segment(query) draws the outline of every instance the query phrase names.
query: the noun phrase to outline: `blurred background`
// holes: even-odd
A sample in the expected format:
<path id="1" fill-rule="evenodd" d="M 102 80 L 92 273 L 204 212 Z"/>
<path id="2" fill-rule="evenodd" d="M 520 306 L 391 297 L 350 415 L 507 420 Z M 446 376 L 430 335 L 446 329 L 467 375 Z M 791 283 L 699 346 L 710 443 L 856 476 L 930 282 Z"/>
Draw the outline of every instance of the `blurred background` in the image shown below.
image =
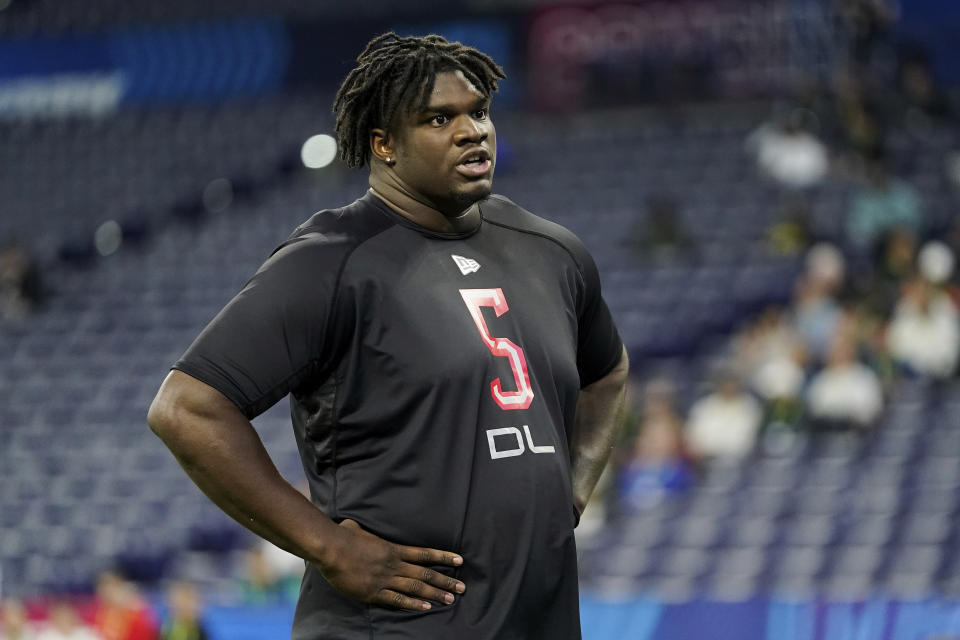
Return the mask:
<path id="1" fill-rule="evenodd" d="M 350 202 L 366 189 L 366 171 L 350 171 L 336 161 L 330 101 L 366 40 L 388 29 L 405 34 L 437 33 L 479 47 L 503 65 L 509 75 L 493 107 L 500 140 L 496 191 L 578 233 L 598 261 L 605 293 L 631 355 L 630 412 L 612 464 L 579 528 L 584 638 L 791 640 L 960 638 L 960 414 L 958 288 L 960 139 L 956 92 L 960 82 L 960 4 L 949 0 L 705 0 L 610 2 L 523 0 L 300 2 L 295 0 L 0 0 L 0 600 L 0 638 L 200 639 L 263 640 L 288 637 L 302 565 L 234 524 L 203 497 L 145 425 L 145 411 L 168 368 L 279 242 L 314 211 Z M 302 474 L 284 402 L 255 422 L 279 469 L 297 486 Z"/>

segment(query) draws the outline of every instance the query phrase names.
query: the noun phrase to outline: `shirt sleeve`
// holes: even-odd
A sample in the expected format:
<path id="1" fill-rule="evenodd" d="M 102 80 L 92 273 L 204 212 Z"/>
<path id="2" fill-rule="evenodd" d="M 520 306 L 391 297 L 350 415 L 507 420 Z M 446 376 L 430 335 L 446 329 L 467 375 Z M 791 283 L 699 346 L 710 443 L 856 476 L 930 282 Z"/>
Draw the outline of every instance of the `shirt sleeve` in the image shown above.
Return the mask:
<path id="1" fill-rule="evenodd" d="M 182 357 L 173 367 L 215 388 L 236 404 L 250 420 L 263 412 L 309 378 L 326 375 L 338 357 L 336 345 L 346 342 L 337 335 L 338 328 L 346 325 L 337 322 L 339 273 L 349 252 L 349 247 L 328 242 L 317 233 L 295 239 L 274 253 L 243 288 L 219 313 L 200 334 Z"/>
<path id="2" fill-rule="evenodd" d="M 584 281 L 584 288 L 580 312 L 578 316 L 578 337 L 577 360 L 581 389 L 607 375 L 620 361 L 623 344 L 609 309 L 602 295 L 599 274 L 594 261 L 587 251 L 581 248 L 579 259 L 581 271 Z"/>

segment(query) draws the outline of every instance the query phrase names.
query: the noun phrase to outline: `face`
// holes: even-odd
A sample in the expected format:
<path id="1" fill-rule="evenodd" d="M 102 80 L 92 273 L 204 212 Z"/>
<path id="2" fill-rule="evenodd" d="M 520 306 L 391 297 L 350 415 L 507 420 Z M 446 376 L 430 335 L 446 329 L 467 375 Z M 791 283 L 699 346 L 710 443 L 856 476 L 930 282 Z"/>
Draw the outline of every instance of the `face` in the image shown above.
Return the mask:
<path id="1" fill-rule="evenodd" d="M 496 151 L 496 133 L 489 114 L 490 101 L 459 71 L 437 73 L 433 89 L 423 110 L 399 114 L 390 142 L 396 154 L 394 170 L 406 189 L 419 200 L 445 213 L 456 215 L 491 193 Z"/>

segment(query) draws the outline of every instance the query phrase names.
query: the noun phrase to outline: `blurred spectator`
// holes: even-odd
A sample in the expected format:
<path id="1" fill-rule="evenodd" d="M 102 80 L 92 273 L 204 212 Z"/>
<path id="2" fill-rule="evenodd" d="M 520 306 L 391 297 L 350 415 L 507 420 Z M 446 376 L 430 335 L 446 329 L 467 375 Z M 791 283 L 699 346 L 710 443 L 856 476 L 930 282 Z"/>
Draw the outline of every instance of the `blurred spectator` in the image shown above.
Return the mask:
<path id="1" fill-rule="evenodd" d="M 898 77 L 900 91 L 905 103 L 905 123 L 908 127 L 916 123 L 917 117 L 934 122 L 941 122 L 952 118 L 952 108 L 948 97 L 936 84 L 931 69 L 925 60 L 917 56 L 908 56 L 901 64 Z"/>
<path id="2" fill-rule="evenodd" d="M 49 612 L 48 627 L 37 636 L 37 640 L 102 640 L 100 636 L 82 624 L 75 610 L 69 603 L 59 602 L 53 605 Z"/>
<path id="3" fill-rule="evenodd" d="M 807 406 L 809 414 L 815 425 L 834 427 L 839 426 L 868 427 L 877 419 L 883 406 L 882 384 L 873 370 L 858 361 L 854 341 L 849 333 L 845 331 L 837 334 L 831 346 L 826 366 L 812 378 L 807 391 Z"/>
<path id="4" fill-rule="evenodd" d="M 826 174 L 829 162 L 827 150 L 824 144 L 804 128 L 803 119 L 803 110 L 794 110 L 789 116 L 774 124 L 766 123 L 748 137 L 747 146 L 755 153 L 758 166 L 762 172 L 787 188 L 800 189 L 810 187 L 821 181 Z"/>
<path id="5" fill-rule="evenodd" d="M 768 308 L 758 319 L 739 334 L 734 340 L 734 350 L 738 371 L 749 382 L 751 387 L 763 400 L 767 410 L 763 423 L 763 449 L 770 454 L 782 454 L 792 447 L 803 415 L 801 392 L 804 381 L 804 364 L 806 360 L 806 352 L 785 310 L 778 308 Z"/>
<path id="6" fill-rule="evenodd" d="M 894 7 L 886 0 L 834 0 L 834 6 L 841 19 L 846 31 L 849 45 L 849 60 L 852 65 L 851 73 L 866 73 L 875 49 L 882 40 L 897 17 Z"/>
<path id="7" fill-rule="evenodd" d="M 810 219 L 810 205 L 804 198 L 798 196 L 789 199 L 783 203 L 778 213 L 777 220 L 768 229 L 766 234 L 768 245 L 774 254 L 786 256 L 795 256 L 807 250 L 811 243 L 813 236 L 813 232 Z"/>
<path id="8" fill-rule="evenodd" d="M 98 576 L 94 620 L 94 629 L 106 640 L 155 640 L 157 636 L 156 624 L 150 611 L 139 595 L 134 585 L 112 571 L 105 571 Z"/>
<path id="9" fill-rule="evenodd" d="M 845 264 L 842 254 L 834 246 L 823 243 L 815 246 L 808 252 L 806 260 L 806 269 L 799 279 L 796 286 L 793 309 L 793 323 L 807 353 L 817 362 L 822 362 L 826 355 L 842 314 L 837 298 L 845 276 Z"/>
<path id="10" fill-rule="evenodd" d="M 30 258 L 24 247 L 15 242 L 10 242 L 0 247 L 0 318 L 11 320 L 18 320 L 41 308 L 44 298 L 44 287 L 42 277 L 38 267 Z"/>
<path id="11" fill-rule="evenodd" d="M 640 512 L 662 501 L 666 496 L 687 490 L 693 483 L 693 469 L 684 444 L 681 420 L 674 407 L 672 385 L 664 381 L 655 381 L 648 386 L 643 409 L 640 430 L 632 444 L 629 458 L 619 472 L 617 483 L 620 502 L 627 511 Z"/>
<path id="12" fill-rule="evenodd" d="M 275 560 L 279 556 L 268 550 L 268 543 L 258 545 L 246 552 L 244 558 L 245 576 L 239 585 L 246 603 L 256 605 L 283 602 L 295 602 L 298 596 L 303 568 L 302 561 L 294 557 L 297 562 L 295 571 L 292 571 L 293 565 L 284 558 L 279 563 Z"/>
<path id="13" fill-rule="evenodd" d="M 686 427 L 686 436 L 692 452 L 696 457 L 742 458 L 753 450 L 763 415 L 762 407 L 756 399 L 744 390 L 738 378 L 732 371 L 725 370 L 719 375 L 715 391 L 695 403 L 691 409 Z"/>
<path id="14" fill-rule="evenodd" d="M 0 626 L 0 640 L 35 640 L 37 636 L 33 632 L 28 622 L 26 611 L 22 604 L 18 601 L 14 600 L 5 600 L 2 606 L 2 626 Z"/>
<path id="15" fill-rule="evenodd" d="M 208 636 L 201 619 L 201 602 L 196 587 L 192 584 L 185 582 L 175 582 L 168 590 L 169 616 L 162 625 L 160 636 L 162 640 L 207 640 Z"/>
<path id="16" fill-rule="evenodd" d="M 668 196 L 657 196 L 647 199 L 645 212 L 629 243 L 642 259 L 658 262 L 668 262 L 688 256 L 694 251 L 695 245 L 689 232 L 685 226 L 676 200 Z"/>
<path id="17" fill-rule="evenodd" d="M 887 345 L 894 360 L 916 375 L 934 378 L 948 378 L 954 373 L 960 353 L 960 328 L 957 308 L 942 286 L 949 278 L 953 270 L 953 256 L 944 245 L 937 243 L 925 247 L 920 256 L 920 275 L 907 284 L 897 305 L 887 333 Z"/>
<path id="18" fill-rule="evenodd" d="M 868 97 L 862 85 L 867 81 L 858 74 L 839 73 L 834 80 L 835 107 L 839 124 L 839 136 L 852 154 L 851 168 L 858 170 L 864 165 L 884 157 L 886 150 L 886 139 L 887 135 L 885 121 L 880 114 L 886 110 Z"/>
<path id="19" fill-rule="evenodd" d="M 837 103 L 832 89 L 827 82 L 813 74 L 799 76 L 795 81 L 791 89 L 790 101 L 798 111 L 806 128 L 829 147 L 835 145 L 841 135 L 839 117 L 837 110 Z"/>
<path id="20" fill-rule="evenodd" d="M 915 234 L 921 230 L 922 222 L 920 199 L 913 187 L 903 180 L 891 176 L 883 160 L 875 160 L 867 164 L 866 183 L 853 197 L 847 218 L 847 234 L 851 243 L 862 250 L 870 251 L 885 233 L 897 228 L 903 228 Z"/>
<path id="21" fill-rule="evenodd" d="M 737 371 L 764 400 L 771 402 L 780 398 L 796 398 L 803 383 L 803 367 L 806 357 L 802 343 L 783 309 L 771 307 L 765 310 L 757 320 L 751 324 L 736 337 L 734 344 Z"/>
<path id="22" fill-rule="evenodd" d="M 843 325 L 840 330 L 850 336 L 854 343 L 856 352 L 862 362 L 871 368 L 878 376 L 885 388 L 895 379 L 895 367 L 887 348 L 886 341 L 887 319 L 890 315 L 876 313 L 865 300 L 853 304 L 844 311 Z"/>
<path id="23" fill-rule="evenodd" d="M 867 288 L 863 293 L 866 304 L 871 311 L 886 317 L 891 313 L 899 297 L 902 285 L 914 276 L 917 248 L 916 237 L 912 231 L 904 228 L 896 228 L 883 235 L 878 243 L 872 276 L 867 284 Z"/>

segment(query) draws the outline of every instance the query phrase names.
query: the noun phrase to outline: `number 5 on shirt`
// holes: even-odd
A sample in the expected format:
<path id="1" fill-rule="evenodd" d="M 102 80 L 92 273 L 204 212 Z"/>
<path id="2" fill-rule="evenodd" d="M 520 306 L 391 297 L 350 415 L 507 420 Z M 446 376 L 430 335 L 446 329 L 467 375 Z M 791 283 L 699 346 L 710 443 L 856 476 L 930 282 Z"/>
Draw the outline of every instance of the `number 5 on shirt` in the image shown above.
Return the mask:
<path id="1" fill-rule="evenodd" d="M 500 408 L 506 410 L 528 409 L 534 396 L 530 381 L 523 349 L 508 339 L 491 336 L 482 314 L 481 307 L 493 307 L 498 318 L 510 309 L 507 304 L 501 288 L 494 289 L 461 289 L 460 292 L 467 307 L 485 344 L 495 356 L 508 358 L 513 373 L 516 391 L 503 391 L 500 378 L 493 380 L 490 386 L 493 398 Z"/>

